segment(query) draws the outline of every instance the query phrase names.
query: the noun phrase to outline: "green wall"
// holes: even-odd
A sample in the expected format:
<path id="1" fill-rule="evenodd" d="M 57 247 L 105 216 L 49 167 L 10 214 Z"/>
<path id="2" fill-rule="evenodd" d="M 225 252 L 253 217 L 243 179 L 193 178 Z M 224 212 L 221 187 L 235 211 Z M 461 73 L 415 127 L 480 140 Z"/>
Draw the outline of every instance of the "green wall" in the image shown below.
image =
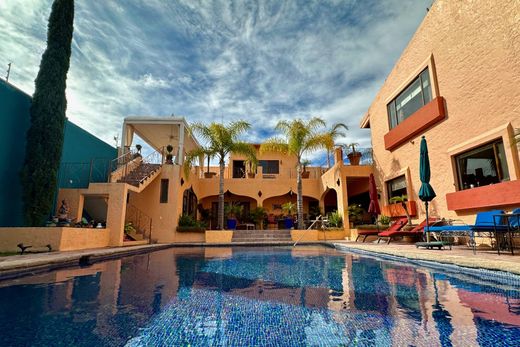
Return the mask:
<path id="1" fill-rule="evenodd" d="M 30 124 L 30 113 L 31 97 L 19 89 L 0 79 L 0 206 L 0 226 L 23 226 L 22 201 L 22 190 L 19 173 L 23 165 L 25 153 L 26 133 Z M 116 149 L 71 122 L 66 122 L 64 144 L 59 174 L 59 186 L 63 188 L 67 187 L 74 188 L 86 188 L 89 182 L 102 182 L 107 180 L 110 161 L 116 157 L 117 153 Z"/>

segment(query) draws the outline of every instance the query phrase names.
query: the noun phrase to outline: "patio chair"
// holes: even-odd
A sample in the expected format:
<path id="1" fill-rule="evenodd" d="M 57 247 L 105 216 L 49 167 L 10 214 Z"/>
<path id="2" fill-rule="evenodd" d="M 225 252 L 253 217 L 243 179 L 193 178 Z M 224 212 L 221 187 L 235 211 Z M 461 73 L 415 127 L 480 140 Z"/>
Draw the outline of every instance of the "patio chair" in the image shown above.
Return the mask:
<path id="1" fill-rule="evenodd" d="M 418 237 L 418 238 L 423 236 L 424 229 L 427 223 L 426 219 L 411 230 L 405 231 L 407 230 L 400 230 L 392 231 L 388 230 L 378 233 L 378 244 L 382 238 L 388 238 L 387 243 L 388 245 L 394 237 L 406 237 L 404 236 L 412 237 Z M 440 221 L 440 219 L 431 217 L 433 218 L 428 218 L 428 226 L 432 226 Z"/>
<path id="2" fill-rule="evenodd" d="M 474 254 L 476 253 L 475 233 L 486 232 L 492 233 L 498 231 L 497 229 L 507 228 L 507 226 L 503 225 L 501 219 L 498 224 L 494 218 L 494 216 L 504 214 L 504 211 L 500 210 L 490 210 L 492 211 L 479 212 L 476 216 L 476 220 L 474 225 L 466 225 L 468 224 L 456 225 L 433 226 L 427 228 L 427 232 L 439 232 L 443 236 L 469 236 L 471 242 L 469 242 Z M 422 243 L 425 245 L 417 245 L 420 246 L 426 246 L 426 243 Z"/>
<path id="3" fill-rule="evenodd" d="M 360 236 L 364 236 L 362 242 L 366 242 L 365 241 L 368 236 L 377 236 L 379 233 L 384 232 L 398 231 L 402 229 L 403 226 L 407 224 L 408 219 L 406 217 L 402 217 L 398 219 L 387 229 L 382 231 L 382 230 L 373 229 L 363 230 L 358 230 L 358 235 L 355 241 L 356 242 L 357 242 Z"/>

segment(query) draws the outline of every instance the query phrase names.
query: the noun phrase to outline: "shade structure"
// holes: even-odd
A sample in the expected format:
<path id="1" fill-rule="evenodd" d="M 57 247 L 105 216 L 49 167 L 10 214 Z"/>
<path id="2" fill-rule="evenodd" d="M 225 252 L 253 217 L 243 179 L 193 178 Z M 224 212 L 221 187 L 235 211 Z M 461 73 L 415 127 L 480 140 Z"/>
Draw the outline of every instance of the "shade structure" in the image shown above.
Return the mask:
<path id="1" fill-rule="evenodd" d="M 421 187 L 418 195 L 421 200 L 425 203 L 426 217 L 427 222 L 428 220 L 428 203 L 433 200 L 436 196 L 436 194 L 429 182 L 431 174 L 427 143 L 425 136 L 422 136 L 420 147 L 420 162 L 419 171 L 421 183 Z M 427 224 L 424 229 L 427 235 L 427 242 L 429 242 L 429 233 L 427 232 L 429 228 Z"/>

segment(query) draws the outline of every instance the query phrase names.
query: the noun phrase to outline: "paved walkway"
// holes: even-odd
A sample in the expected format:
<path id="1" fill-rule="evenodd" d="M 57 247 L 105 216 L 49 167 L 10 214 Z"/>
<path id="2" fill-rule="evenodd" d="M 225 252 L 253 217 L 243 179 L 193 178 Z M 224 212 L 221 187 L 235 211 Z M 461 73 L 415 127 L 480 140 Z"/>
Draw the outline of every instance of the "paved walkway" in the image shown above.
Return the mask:
<path id="1" fill-rule="evenodd" d="M 520 275 L 520 250 L 515 250 L 519 253 L 513 256 L 509 253 L 498 255 L 496 251 L 492 250 L 477 250 L 475 256 L 469 247 L 465 246 L 453 246 L 452 250 L 447 249 L 441 250 L 437 250 L 417 249 L 414 244 L 394 242 L 388 245 L 385 243 L 365 243 L 349 241 L 334 242 L 345 246 L 349 248 L 372 252 L 404 257 L 410 259 L 432 261 L 451 264 L 473 268 L 481 268 L 493 270 L 506 271 Z"/>

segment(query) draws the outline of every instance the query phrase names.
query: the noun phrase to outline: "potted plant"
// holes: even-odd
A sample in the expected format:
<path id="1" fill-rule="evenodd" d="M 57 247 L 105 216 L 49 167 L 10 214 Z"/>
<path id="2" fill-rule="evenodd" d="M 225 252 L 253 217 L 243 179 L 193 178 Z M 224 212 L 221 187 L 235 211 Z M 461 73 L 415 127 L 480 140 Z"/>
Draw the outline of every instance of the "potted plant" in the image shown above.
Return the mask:
<path id="1" fill-rule="evenodd" d="M 362 153 L 357 151 L 356 150 L 356 146 L 360 145 L 357 143 L 352 143 L 347 145 L 346 144 L 346 148 L 351 149 L 351 152 L 348 153 L 347 156 L 351 165 L 359 165 L 362 155 Z"/>
<path id="2" fill-rule="evenodd" d="M 399 196 L 396 196 L 389 199 L 390 204 L 391 203 L 400 204 L 403 208 L 408 221 L 408 223 L 407 223 L 409 226 L 412 225 L 411 221 L 411 217 L 408 210 L 407 203 L 407 195 L 403 195 Z"/>
<path id="3" fill-rule="evenodd" d="M 257 169 L 257 161 L 255 160 L 246 160 L 246 164 L 248 169 L 247 172 L 248 179 L 249 178 L 255 178 L 256 173 Z"/>
<path id="4" fill-rule="evenodd" d="M 340 213 L 337 211 L 333 211 L 332 213 L 328 214 L 327 218 L 328 222 L 328 226 L 334 228 L 341 228 L 343 225 L 342 217 Z"/>
<path id="5" fill-rule="evenodd" d="M 236 229 L 237 225 L 237 217 L 242 213 L 243 207 L 243 206 L 238 203 L 229 203 L 225 208 L 225 213 L 227 216 L 227 229 L 234 230 Z"/>
<path id="6" fill-rule="evenodd" d="M 307 165 L 309 165 L 311 163 L 310 160 L 306 159 L 304 159 L 301 163 L 303 167 L 303 170 L 301 176 L 303 178 L 309 178 L 310 174 L 311 173 L 306 170 Z"/>
<path id="7" fill-rule="evenodd" d="M 257 207 L 250 210 L 250 218 L 254 221 L 257 226 L 258 229 L 262 230 L 263 228 L 263 223 L 267 216 L 266 210 L 262 207 Z"/>
<path id="8" fill-rule="evenodd" d="M 170 144 L 166 146 L 167 153 L 166 156 L 166 164 L 173 164 L 173 155 L 172 150 L 173 152 L 173 146 Z"/>
<path id="9" fill-rule="evenodd" d="M 184 214 L 179 217 L 178 225 L 176 230 L 179 232 L 205 232 L 206 228 L 206 224 L 204 222 L 195 220 L 191 215 Z"/>
<path id="10" fill-rule="evenodd" d="M 142 157 L 141 152 L 142 146 L 140 144 L 136 144 L 136 146 L 135 146 L 137 151 L 134 156 L 135 157 Z"/>
<path id="11" fill-rule="evenodd" d="M 284 225 L 286 229 L 290 229 L 294 227 L 293 218 L 293 214 L 296 209 L 296 205 L 295 204 L 291 202 L 287 202 L 282 205 L 282 211 L 285 216 L 284 223 Z"/>
<path id="12" fill-rule="evenodd" d="M 348 206 L 348 211 L 350 228 L 353 228 L 354 225 L 359 224 L 364 213 L 364 209 L 358 204 L 352 204 Z"/>

